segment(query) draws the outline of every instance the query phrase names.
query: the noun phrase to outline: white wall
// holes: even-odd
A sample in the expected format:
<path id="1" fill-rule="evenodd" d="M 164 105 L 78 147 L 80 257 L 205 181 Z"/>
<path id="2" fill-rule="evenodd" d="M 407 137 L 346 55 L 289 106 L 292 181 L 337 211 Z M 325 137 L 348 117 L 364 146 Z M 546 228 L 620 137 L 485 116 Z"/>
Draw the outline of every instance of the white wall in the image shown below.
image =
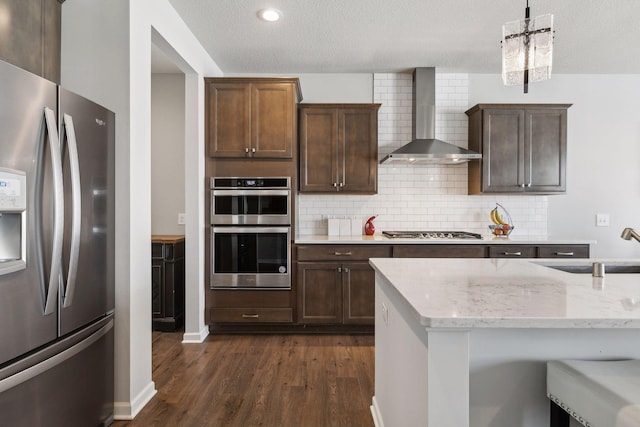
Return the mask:
<path id="1" fill-rule="evenodd" d="M 203 77 L 221 75 L 221 71 L 205 51 L 167 0 L 67 0 L 62 7 L 62 84 L 72 90 L 110 108 L 116 115 L 116 340 L 115 418 L 131 419 L 156 392 L 151 376 L 150 240 L 151 236 L 151 130 L 151 71 L 150 62 L 152 42 L 174 61 L 185 74 L 185 162 L 191 166 L 185 170 L 186 187 L 190 189 L 185 195 L 186 229 L 186 313 L 185 340 L 201 341 L 207 332 L 204 320 L 204 92 Z"/>
<path id="2" fill-rule="evenodd" d="M 185 81 L 184 74 L 152 74 L 151 87 L 151 229 L 152 235 L 177 235 L 184 234 L 184 225 L 178 224 L 178 213 L 184 213 L 185 207 L 184 197 L 185 193 L 185 129 L 184 125 L 185 113 Z"/>
<path id="3" fill-rule="evenodd" d="M 568 112 L 568 144 L 567 195 L 549 196 L 548 229 L 550 238 L 582 238 L 598 240 L 592 251 L 593 257 L 614 258 L 640 257 L 640 244 L 623 240 L 619 237 L 623 227 L 640 227 L 640 75 L 554 75 L 551 80 L 529 85 L 529 94 L 524 94 L 521 86 L 503 87 L 500 75 L 471 75 L 469 77 L 469 104 L 498 102 L 523 103 L 573 103 Z M 595 217 L 596 213 L 609 213 L 611 220 L 611 227 L 595 227 Z"/>

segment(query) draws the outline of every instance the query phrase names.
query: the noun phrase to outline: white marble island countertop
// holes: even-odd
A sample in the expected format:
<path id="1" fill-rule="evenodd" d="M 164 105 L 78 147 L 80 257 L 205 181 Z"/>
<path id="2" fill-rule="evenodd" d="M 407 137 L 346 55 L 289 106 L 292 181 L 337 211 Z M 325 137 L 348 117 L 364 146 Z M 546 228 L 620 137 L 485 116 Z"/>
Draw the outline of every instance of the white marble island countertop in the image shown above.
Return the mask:
<path id="1" fill-rule="evenodd" d="M 397 292 L 422 326 L 436 328 L 640 328 L 640 274 L 607 274 L 605 278 L 597 278 L 589 274 L 568 273 L 540 265 L 544 260 L 529 261 L 504 259 L 441 259 L 378 258 L 370 260 L 370 264 L 389 286 Z M 590 260 L 580 260 L 584 264 Z"/>

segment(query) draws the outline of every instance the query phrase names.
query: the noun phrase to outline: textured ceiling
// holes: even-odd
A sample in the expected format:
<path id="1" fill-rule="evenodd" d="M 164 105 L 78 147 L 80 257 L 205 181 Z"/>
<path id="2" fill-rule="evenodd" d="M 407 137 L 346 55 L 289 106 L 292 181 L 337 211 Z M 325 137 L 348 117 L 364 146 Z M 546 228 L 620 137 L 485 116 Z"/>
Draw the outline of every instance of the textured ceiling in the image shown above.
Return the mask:
<path id="1" fill-rule="evenodd" d="M 331 73 L 403 71 L 419 66 L 436 66 L 441 72 L 501 73 L 500 42 L 503 23 L 523 18 L 526 0 L 204 0 L 169 0 L 224 73 Z M 640 0 L 530 0 L 531 17 L 548 13 L 554 14 L 555 39 L 553 73 L 640 73 Z M 258 20 L 256 12 L 264 7 L 274 7 L 284 14 L 278 23 L 269 23 Z"/>

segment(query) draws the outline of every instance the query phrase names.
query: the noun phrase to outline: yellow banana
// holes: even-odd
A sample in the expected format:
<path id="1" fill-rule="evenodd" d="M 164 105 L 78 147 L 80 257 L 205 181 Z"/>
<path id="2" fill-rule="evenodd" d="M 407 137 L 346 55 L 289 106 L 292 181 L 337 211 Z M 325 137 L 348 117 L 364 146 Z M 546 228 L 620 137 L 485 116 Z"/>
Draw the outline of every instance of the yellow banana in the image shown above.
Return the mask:
<path id="1" fill-rule="evenodd" d="M 501 224 L 498 222 L 497 215 L 497 208 L 495 208 L 490 211 L 490 215 L 491 221 L 495 224 Z"/>
<path id="2" fill-rule="evenodd" d="M 490 213 L 490 217 L 493 223 L 497 225 L 504 225 L 505 223 L 503 219 L 501 217 L 498 211 L 497 207 L 493 209 L 492 209 Z"/>

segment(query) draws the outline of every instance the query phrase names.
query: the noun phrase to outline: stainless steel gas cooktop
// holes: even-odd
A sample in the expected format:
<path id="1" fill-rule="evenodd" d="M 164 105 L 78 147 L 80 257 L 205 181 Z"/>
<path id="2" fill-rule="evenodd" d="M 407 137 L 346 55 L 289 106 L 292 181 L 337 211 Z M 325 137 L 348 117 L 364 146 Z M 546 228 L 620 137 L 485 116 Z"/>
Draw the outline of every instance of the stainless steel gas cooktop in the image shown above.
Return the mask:
<path id="1" fill-rule="evenodd" d="M 427 239 L 483 239 L 480 234 L 462 231 L 383 231 L 382 234 L 390 238 L 404 238 Z"/>

